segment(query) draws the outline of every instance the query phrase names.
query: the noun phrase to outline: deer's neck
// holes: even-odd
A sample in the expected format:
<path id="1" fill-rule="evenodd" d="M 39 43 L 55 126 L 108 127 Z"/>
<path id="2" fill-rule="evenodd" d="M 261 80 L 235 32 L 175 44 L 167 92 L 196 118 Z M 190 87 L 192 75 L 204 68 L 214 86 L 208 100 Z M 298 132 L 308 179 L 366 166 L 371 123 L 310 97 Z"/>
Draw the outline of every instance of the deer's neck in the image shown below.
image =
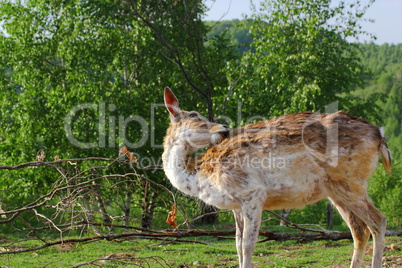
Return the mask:
<path id="1" fill-rule="evenodd" d="M 166 174 L 168 178 L 174 187 L 188 195 L 195 197 L 198 197 L 199 193 L 199 183 L 196 169 L 189 169 L 188 166 L 189 162 L 193 161 L 192 156 L 186 149 L 188 147 L 185 145 L 173 145 L 165 147 L 163 155 L 163 167 Z"/>
<path id="2" fill-rule="evenodd" d="M 165 141 L 165 149 L 163 155 L 163 165 L 165 173 L 173 186 L 184 193 L 193 197 L 199 198 L 209 205 L 213 205 L 220 208 L 231 209 L 238 209 L 239 207 L 237 201 L 231 197 L 234 194 L 228 194 L 228 192 L 221 189 L 211 181 L 209 175 L 205 173 L 202 169 L 197 169 L 197 165 L 190 162 L 194 161 L 191 153 L 186 150 L 187 145 L 176 145 L 172 144 L 168 145 Z"/>

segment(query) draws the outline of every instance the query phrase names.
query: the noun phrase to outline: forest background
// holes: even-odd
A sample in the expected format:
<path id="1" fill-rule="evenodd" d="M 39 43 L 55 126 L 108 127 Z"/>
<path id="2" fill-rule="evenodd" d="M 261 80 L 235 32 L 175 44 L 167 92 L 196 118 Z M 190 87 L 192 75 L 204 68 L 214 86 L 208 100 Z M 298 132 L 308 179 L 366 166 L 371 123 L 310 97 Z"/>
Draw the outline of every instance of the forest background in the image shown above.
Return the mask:
<path id="1" fill-rule="evenodd" d="M 352 41 L 363 32 L 359 23 L 368 6 L 359 1 L 345 3 L 341 1 L 335 6 L 326 0 L 307 1 L 302 5 L 296 0 L 274 0 L 265 2 L 250 19 L 214 22 L 203 22 L 206 10 L 201 1 L 78 1 L 31 0 L 27 1 L 3 1 L 0 5 L 0 14 L 5 31 L 0 37 L 0 166 L 0 213 L 2 217 L 0 232 L 62 229 L 56 226 L 81 222 L 96 222 L 108 226 L 121 224 L 145 228 L 162 229 L 170 227 L 164 222 L 172 204 L 180 206 L 179 222 L 216 210 L 176 192 L 167 181 L 161 168 L 162 141 L 168 125 L 168 116 L 163 105 L 162 89 L 169 85 L 180 100 L 182 109 L 199 111 L 211 120 L 224 122 L 232 128 L 256 121 L 295 112 L 309 111 L 333 112 L 342 109 L 384 127 L 388 143 L 393 156 L 394 173 L 391 178 L 380 166 L 370 180 L 369 192 L 373 201 L 387 217 L 389 228 L 401 228 L 402 210 L 401 150 L 402 138 L 402 44 L 382 45 Z M 297 223 L 326 225 L 328 202 L 323 201 L 303 209 L 290 211 L 287 220 Z M 205 224 L 232 221 L 231 215 L 211 213 L 202 218 Z M 336 214 L 333 224 L 343 225 L 341 218 Z M 111 164 L 104 165 L 105 159 L 117 159 Z M 100 227 L 92 230 L 110 232 Z"/>

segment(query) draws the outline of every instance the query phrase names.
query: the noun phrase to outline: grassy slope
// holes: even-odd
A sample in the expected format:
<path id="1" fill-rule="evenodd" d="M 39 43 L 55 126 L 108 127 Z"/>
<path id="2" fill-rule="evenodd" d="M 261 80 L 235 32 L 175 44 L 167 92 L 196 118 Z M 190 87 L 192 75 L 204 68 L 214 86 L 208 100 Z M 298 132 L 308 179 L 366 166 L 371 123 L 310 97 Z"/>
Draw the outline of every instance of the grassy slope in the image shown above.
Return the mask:
<path id="1" fill-rule="evenodd" d="M 104 267 L 136 267 L 140 265 L 144 267 L 237 267 L 237 258 L 234 240 L 218 240 L 214 238 L 206 238 L 202 240 L 198 238 L 198 241 L 208 242 L 208 245 L 196 243 L 161 243 L 161 241 L 141 240 L 137 239 L 122 241 L 100 241 L 84 244 L 69 245 L 61 247 L 56 246 L 38 251 L 12 255 L 0 255 L 0 267 L 70 267 L 114 254 L 115 258 L 124 257 L 124 259 L 109 261 L 99 261 L 95 263 Z M 341 241 L 319 241 L 308 243 L 300 243 L 293 241 L 280 242 L 272 241 L 257 244 L 253 259 L 253 267 L 348 267 L 352 255 L 353 243 L 349 240 Z M 400 237 L 387 237 L 387 248 L 385 254 L 386 267 L 402 267 L 402 259 L 401 255 L 402 241 Z M 21 248 L 39 242 L 27 241 L 22 243 L 14 244 L 13 248 Z M 370 258 L 368 254 L 365 258 L 365 266 L 369 266 Z M 371 254 L 371 242 L 366 253 Z M 9 241 L 2 240 L 0 244 L 9 244 Z M 396 245 L 396 249 L 391 250 L 391 244 Z M 99 267 L 94 265 L 85 265 L 84 267 Z"/>

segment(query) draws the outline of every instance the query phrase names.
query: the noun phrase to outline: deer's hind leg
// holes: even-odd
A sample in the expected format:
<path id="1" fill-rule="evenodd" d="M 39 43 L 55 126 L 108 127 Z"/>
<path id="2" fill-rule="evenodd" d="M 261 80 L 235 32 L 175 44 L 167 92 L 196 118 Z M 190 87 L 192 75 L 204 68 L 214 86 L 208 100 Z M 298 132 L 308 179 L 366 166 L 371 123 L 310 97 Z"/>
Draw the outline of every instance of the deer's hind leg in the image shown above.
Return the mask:
<path id="1" fill-rule="evenodd" d="M 344 205 L 339 202 L 332 201 L 349 227 L 351 231 L 354 243 L 354 248 L 352 260 L 350 267 L 355 268 L 361 267 L 363 258 L 365 254 L 366 247 L 370 236 L 370 231 L 366 224 Z"/>
<path id="2" fill-rule="evenodd" d="M 361 266 L 363 256 L 364 256 L 366 245 L 369 238 L 369 231 L 373 237 L 373 251 L 372 268 L 382 268 L 382 256 L 385 243 L 386 220 L 384 216 L 372 203 L 369 199 L 366 192 L 365 183 L 357 181 L 350 185 L 343 183 L 337 185 L 336 189 L 330 197 L 334 204 L 338 209 L 350 228 L 353 236 L 355 246 L 352 260 L 351 267 L 356 268 Z"/>
<path id="3" fill-rule="evenodd" d="M 370 200 L 366 199 L 366 203 L 362 206 L 364 209 L 360 211 L 356 212 L 356 214 L 360 219 L 366 223 L 373 237 L 373 251 L 372 268 L 382 268 L 382 263 L 383 251 L 385 247 L 386 218 L 374 205 Z"/>

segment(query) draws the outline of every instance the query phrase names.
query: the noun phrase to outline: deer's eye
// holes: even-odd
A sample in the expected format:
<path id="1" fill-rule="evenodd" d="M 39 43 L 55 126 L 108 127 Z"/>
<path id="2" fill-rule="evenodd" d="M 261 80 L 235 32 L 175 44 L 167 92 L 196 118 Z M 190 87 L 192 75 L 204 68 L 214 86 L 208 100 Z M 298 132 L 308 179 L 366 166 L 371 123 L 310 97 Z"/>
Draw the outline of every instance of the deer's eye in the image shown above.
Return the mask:
<path id="1" fill-rule="evenodd" d="M 190 113 L 189 114 L 189 118 L 196 119 L 198 119 L 198 114 L 194 112 Z"/>

